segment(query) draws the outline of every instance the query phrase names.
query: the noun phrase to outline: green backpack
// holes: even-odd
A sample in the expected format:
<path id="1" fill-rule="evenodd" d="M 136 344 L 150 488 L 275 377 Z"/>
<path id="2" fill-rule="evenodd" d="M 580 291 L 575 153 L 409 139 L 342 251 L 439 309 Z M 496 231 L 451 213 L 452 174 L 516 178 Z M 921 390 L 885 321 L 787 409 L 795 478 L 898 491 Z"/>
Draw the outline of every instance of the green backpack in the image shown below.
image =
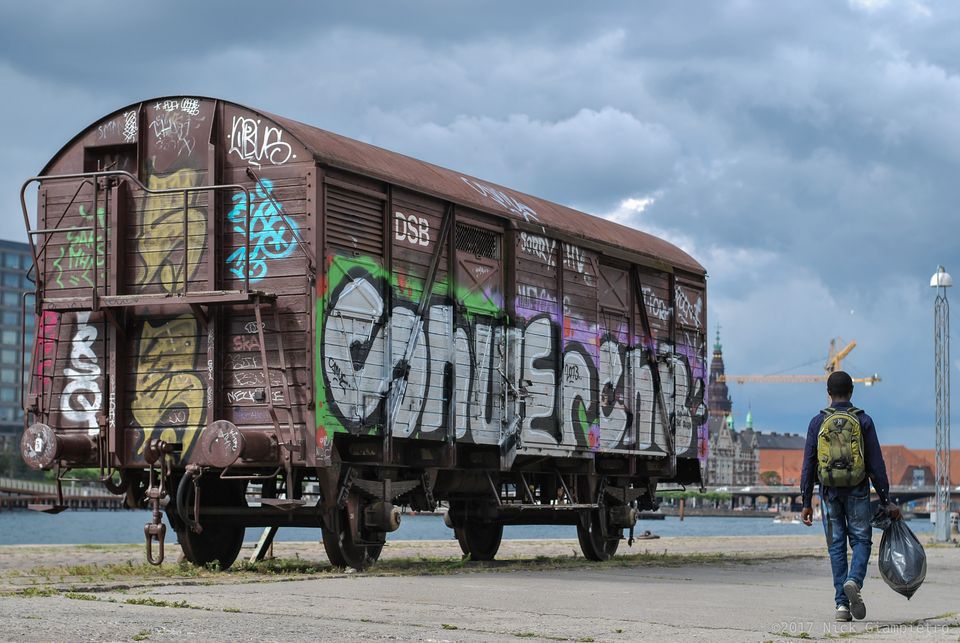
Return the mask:
<path id="1" fill-rule="evenodd" d="M 858 485 L 865 477 L 864 447 L 861 426 L 857 414 L 862 411 L 854 407 L 843 409 L 828 408 L 823 411 L 826 415 L 820 426 L 817 445 L 818 463 L 818 475 L 822 485 L 837 487 L 852 487 Z"/>

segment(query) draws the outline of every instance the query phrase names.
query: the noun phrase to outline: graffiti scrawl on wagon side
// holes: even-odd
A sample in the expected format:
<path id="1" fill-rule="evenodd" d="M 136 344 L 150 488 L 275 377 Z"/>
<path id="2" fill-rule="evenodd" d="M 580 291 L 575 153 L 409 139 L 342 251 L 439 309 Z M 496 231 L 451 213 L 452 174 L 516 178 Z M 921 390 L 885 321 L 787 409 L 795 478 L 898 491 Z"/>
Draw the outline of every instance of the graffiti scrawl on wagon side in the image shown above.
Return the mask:
<path id="1" fill-rule="evenodd" d="M 455 315 L 450 304 L 431 304 L 409 367 L 409 382 L 392 431 L 399 437 L 432 433 L 444 427 L 443 400 L 449 397 L 451 381 L 457 382 L 456 439 L 477 443 L 497 444 L 503 402 L 494 398 L 502 392 L 500 379 L 505 352 L 518 356 L 517 380 L 526 383 L 521 439 L 555 446 L 667 451 L 660 412 L 655 403 L 652 368 L 639 342 L 629 346 L 594 326 L 589 329 L 599 346 L 598 360 L 580 343 L 568 340 L 559 351 L 559 324 L 548 315 L 537 315 L 511 329 L 495 323 L 488 314 Z M 324 389 L 327 398 L 324 431 L 360 432 L 382 425 L 385 399 L 395 370 L 414 325 L 415 305 L 394 291 L 394 308 L 387 314 L 383 291 L 390 279 L 370 261 L 340 259 L 331 272 L 331 283 L 320 350 Z M 657 348 L 657 368 L 666 393 L 667 414 L 676 417 L 676 453 L 683 455 L 696 448 L 697 432 L 706 419 L 703 378 L 695 378 L 690 359 L 698 359 L 663 342 Z M 394 340 L 394 354 L 387 355 L 387 336 Z M 453 346 L 448 332 L 451 317 L 454 322 Z M 504 350 L 509 341 L 514 351 Z"/>

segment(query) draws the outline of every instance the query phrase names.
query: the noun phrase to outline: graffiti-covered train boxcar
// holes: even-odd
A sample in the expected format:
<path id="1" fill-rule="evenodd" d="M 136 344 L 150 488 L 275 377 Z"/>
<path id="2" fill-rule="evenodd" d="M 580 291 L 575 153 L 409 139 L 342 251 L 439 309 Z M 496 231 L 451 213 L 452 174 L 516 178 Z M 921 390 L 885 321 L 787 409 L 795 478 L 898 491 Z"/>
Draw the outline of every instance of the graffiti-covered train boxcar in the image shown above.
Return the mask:
<path id="1" fill-rule="evenodd" d="M 25 462 L 69 479 L 71 468 L 96 468 L 106 487 L 154 513 L 145 529 L 148 559 L 162 559 L 165 512 L 188 561 L 228 565 L 236 559 L 247 527 L 320 526 L 328 556 L 335 565 L 359 568 L 376 559 L 403 506 L 428 512 L 442 505 L 463 549 L 476 560 L 495 557 L 504 525 L 526 523 L 576 524 L 585 556 L 599 560 L 610 557 L 640 511 L 653 509 L 659 482 L 698 483 L 705 428 L 705 270 L 682 250 L 656 237 L 473 177 L 223 100 L 173 96 L 130 105 L 87 127 L 20 191 L 35 262 L 35 342 L 23 400 L 27 418 L 21 446 Z"/>

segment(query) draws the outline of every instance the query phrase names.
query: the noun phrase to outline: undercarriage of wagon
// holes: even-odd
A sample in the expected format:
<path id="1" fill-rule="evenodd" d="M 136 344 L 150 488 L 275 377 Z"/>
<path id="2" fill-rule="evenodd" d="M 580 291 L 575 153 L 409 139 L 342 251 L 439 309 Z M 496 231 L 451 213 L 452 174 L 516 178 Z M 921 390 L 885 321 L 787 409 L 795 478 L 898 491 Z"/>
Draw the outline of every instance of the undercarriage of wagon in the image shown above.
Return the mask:
<path id="1" fill-rule="evenodd" d="M 250 560 L 263 559 L 280 527 L 320 528 L 327 557 L 333 566 L 362 569 L 378 559 L 389 533 L 398 530 L 404 511 L 442 514 L 445 525 L 452 529 L 464 555 L 475 561 L 494 560 L 506 525 L 546 524 L 575 526 L 584 557 L 600 562 L 614 556 L 627 529 L 630 545 L 639 512 L 656 510 L 657 479 L 699 475 L 698 467 L 679 462 L 681 471 L 671 471 L 671 461 L 633 458 L 601 460 L 541 458 L 518 461 L 511 472 L 479 468 L 425 468 L 373 465 L 368 461 L 339 461 L 329 467 L 236 468 L 233 462 L 218 461 L 219 467 L 191 464 L 183 468 L 171 466 L 181 445 L 154 438 L 146 448 L 147 469 L 121 468 L 104 481 L 109 491 L 125 495 L 128 508 L 149 508 L 153 519 L 144 526 L 147 560 L 155 565 L 164 561 L 168 537 L 163 519 L 172 527 L 185 559 L 198 566 L 216 564 L 226 569 L 238 558 L 249 527 L 263 529 Z M 201 446 L 216 459 L 227 451 L 252 453 L 218 443 L 245 443 L 249 440 L 224 422 L 201 435 Z M 41 425 L 33 425 L 26 433 L 24 449 L 50 441 L 55 446 L 46 450 L 59 456 L 76 456 L 79 439 L 70 444 Z M 365 443 L 345 437 L 337 442 L 336 452 L 365 452 L 345 445 Z M 468 461 L 483 462 L 485 453 L 478 449 L 464 453 Z M 67 480 L 70 472 L 55 461 L 43 461 Z M 55 504 L 33 508 L 54 513 L 63 509 Z M 596 472 L 598 463 L 607 473 Z"/>
<path id="2" fill-rule="evenodd" d="M 261 558 L 280 527 L 319 527 L 328 558 L 334 566 L 361 569 L 378 559 L 388 534 L 398 529 L 404 512 L 442 512 L 444 523 L 452 529 L 464 555 L 475 561 L 494 560 L 506 525 L 540 524 L 575 525 L 584 557 L 598 562 L 614 556 L 626 529 L 631 537 L 639 512 L 656 509 L 654 480 L 638 485 L 635 477 L 561 472 L 555 464 L 510 472 L 370 467 L 356 462 L 323 469 L 295 468 L 290 476 L 272 473 L 237 475 L 191 465 L 186 470 L 162 473 L 158 467 L 141 501 L 154 507 L 154 516 L 159 519 L 158 509 L 163 506 L 187 560 L 200 566 L 215 562 L 227 567 L 237 558 L 247 528 L 265 528 L 251 559 Z M 157 563 L 162 555 L 163 526 L 147 525 L 148 558 Z M 167 490 L 167 499 L 156 491 Z"/>
<path id="3" fill-rule="evenodd" d="M 626 529 L 631 543 L 638 512 L 656 510 L 656 478 L 631 476 L 587 473 L 583 463 L 567 463 L 571 472 L 563 472 L 554 460 L 544 465 L 533 463 L 525 470 L 502 472 L 488 470 L 387 468 L 348 462 L 322 469 L 293 468 L 290 475 L 267 472 L 237 473 L 192 465 L 181 471 L 157 466 L 151 470 L 147 487 L 136 469 L 124 474 L 122 486 L 132 503 L 152 507 L 154 520 L 146 525 L 148 560 L 159 564 L 164 556 L 164 526 L 160 521 L 164 509 L 186 559 L 197 565 L 231 566 L 239 554 L 248 527 L 264 529 L 251 559 L 262 559 L 280 527 L 321 527 L 323 544 L 331 565 L 361 569 L 377 560 L 389 534 L 399 528 L 403 511 L 441 513 L 469 560 L 488 561 L 496 557 L 505 525 L 547 524 L 575 526 L 584 557 L 598 562 L 614 556 Z M 159 443 L 157 452 L 167 447 Z"/>

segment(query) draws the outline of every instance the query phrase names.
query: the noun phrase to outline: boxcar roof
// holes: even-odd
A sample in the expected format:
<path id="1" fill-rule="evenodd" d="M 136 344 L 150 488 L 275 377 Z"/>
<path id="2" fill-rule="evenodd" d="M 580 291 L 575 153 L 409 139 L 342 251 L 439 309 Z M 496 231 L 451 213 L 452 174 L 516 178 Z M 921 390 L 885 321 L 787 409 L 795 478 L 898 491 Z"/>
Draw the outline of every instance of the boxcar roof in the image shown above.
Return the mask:
<path id="1" fill-rule="evenodd" d="M 553 229 L 568 236 L 608 244 L 696 274 L 706 274 L 704 267 L 680 248 L 653 235 L 521 192 L 366 143 L 296 121 L 242 105 L 237 106 L 273 120 L 293 136 L 322 163 L 377 178 L 396 185 L 430 194 L 460 204 L 544 228 L 547 235 Z"/>

